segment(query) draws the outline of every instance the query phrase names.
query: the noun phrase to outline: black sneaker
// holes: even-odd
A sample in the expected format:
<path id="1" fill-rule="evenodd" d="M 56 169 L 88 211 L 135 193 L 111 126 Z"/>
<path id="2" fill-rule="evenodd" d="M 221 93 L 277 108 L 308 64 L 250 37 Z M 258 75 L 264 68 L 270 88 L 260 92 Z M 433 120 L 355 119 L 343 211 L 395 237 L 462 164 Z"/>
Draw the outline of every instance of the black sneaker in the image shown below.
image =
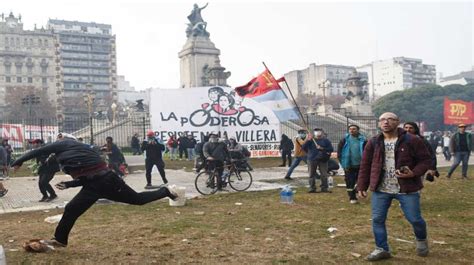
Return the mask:
<path id="1" fill-rule="evenodd" d="M 377 261 L 385 259 L 388 259 L 392 257 L 391 253 L 381 248 L 376 248 L 374 251 L 369 254 L 366 258 L 366 260 L 371 261 Z"/>
<path id="2" fill-rule="evenodd" d="M 0 197 L 2 197 L 6 195 L 8 191 L 8 189 L 3 189 L 5 190 L 0 191 Z"/>
<path id="3" fill-rule="evenodd" d="M 48 196 L 44 196 L 37 202 L 47 202 L 49 198 Z"/>
<path id="4" fill-rule="evenodd" d="M 145 189 L 154 189 L 154 188 L 151 184 L 147 184 L 144 188 Z"/>
<path id="5" fill-rule="evenodd" d="M 331 193 L 333 192 L 327 189 L 323 189 L 322 191 L 321 189 L 321 193 Z"/>
<path id="6" fill-rule="evenodd" d="M 46 201 L 47 202 L 51 202 L 59 197 L 55 194 L 55 195 L 50 196 Z"/>
<path id="7" fill-rule="evenodd" d="M 174 186 L 174 185 L 170 187 L 165 187 L 167 188 L 169 193 L 168 197 L 172 200 L 174 201 L 178 200 L 179 196 L 177 192 L 175 190 L 173 186 Z"/>
<path id="8" fill-rule="evenodd" d="M 288 176 L 287 176 L 285 177 L 284 178 L 284 179 L 290 181 L 294 179 Z"/>
<path id="9" fill-rule="evenodd" d="M 307 192 L 309 193 L 318 193 L 318 191 L 314 189 L 315 190 L 312 189 Z"/>

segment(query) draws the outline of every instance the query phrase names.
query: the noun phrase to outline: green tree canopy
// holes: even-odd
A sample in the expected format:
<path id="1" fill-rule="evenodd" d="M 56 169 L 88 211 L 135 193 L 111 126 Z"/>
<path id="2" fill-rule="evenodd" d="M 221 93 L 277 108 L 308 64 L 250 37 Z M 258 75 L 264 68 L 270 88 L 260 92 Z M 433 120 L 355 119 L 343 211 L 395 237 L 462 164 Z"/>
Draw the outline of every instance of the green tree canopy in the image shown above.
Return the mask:
<path id="1" fill-rule="evenodd" d="M 401 118 L 402 122 L 411 121 L 422 122 L 426 122 L 427 130 L 433 131 L 436 130 L 444 130 L 451 127 L 444 124 L 444 114 L 443 109 L 445 96 L 452 100 L 474 101 L 474 84 L 469 85 L 451 85 L 443 87 L 435 85 L 430 85 L 423 87 L 393 92 L 382 97 L 375 102 L 372 107 L 374 113 L 377 117 L 385 112 L 394 112 Z"/>

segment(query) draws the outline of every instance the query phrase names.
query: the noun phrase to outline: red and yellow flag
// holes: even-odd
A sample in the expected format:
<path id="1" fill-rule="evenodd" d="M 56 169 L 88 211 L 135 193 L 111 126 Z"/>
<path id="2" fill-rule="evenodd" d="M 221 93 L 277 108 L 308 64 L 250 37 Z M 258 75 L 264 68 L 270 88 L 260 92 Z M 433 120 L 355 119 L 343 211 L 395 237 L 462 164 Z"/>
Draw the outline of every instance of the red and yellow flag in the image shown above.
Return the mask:
<path id="1" fill-rule="evenodd" d="M 473 102 L 468 102 L 460 100 L 450 100 L 447 96 L 444 99 L 444 124 L 474 124 L 474 115 Z"/>
<path id="2" fill-rule="evenodd" d="M 278 83 L 283 81 L 284 77 L 277 80 L 274 77 L 267 68 L 265 71 L 258 76 L 254 78 L 245 85 L 235 88 L 236 93 L 241 97 L 249 97 L 249 98 L 258 96 L 266 93 L 273 90 L 277 90 L 282 89 Z"/>

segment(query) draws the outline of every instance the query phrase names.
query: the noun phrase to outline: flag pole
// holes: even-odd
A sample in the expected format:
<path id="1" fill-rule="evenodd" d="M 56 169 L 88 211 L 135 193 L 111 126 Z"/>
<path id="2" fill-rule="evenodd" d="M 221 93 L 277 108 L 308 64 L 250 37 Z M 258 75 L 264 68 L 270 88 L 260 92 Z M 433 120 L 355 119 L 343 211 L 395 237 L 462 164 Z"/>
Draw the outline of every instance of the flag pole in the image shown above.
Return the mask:
<path id="1" fill-rule="evenodd" d="M 297 103 L 286 80 L 285 78 L 284 81 L 287 87 L 291 97 L 297 109 L 299 114 L 300 114 L 300 117 L 303 122 L 305 126 L 309 133 L 309 127 Z M 262 61 L 263 64 L 266 69 L 269 73 L 273 75 L 266 65 L 265 62 Z M 283 92 L 284 94 L 284 91 Z"/>

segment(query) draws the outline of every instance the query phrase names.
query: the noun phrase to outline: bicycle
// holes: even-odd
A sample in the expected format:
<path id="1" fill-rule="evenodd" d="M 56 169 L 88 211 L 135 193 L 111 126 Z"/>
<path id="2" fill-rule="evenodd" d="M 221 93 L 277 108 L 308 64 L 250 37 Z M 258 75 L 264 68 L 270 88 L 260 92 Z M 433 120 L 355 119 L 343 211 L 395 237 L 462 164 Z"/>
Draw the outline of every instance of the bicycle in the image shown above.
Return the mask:
<path id="1" fill-rule="evenodd" d="M 251 185 L 253 180 L 250 172 L 246 169 L 238 167 L 238 162 L 244 161 L 240 159 L 238 160 L 231 159 L 231 163 L 223 167 L 228 167 L 228 171 L 224 170 L 223 176 L 219 176 L 218 172 L 218 168 L 213 169 L 215 170 L 209 171 L 206 167 L 206 170 L 198 174 L 195 179 L 195 185 L 196 189 L 200 194 L 204 195 L 208 195 L 213 194 L 217 192 L 217 177 L 223 177 L 222 184 L 223 187 L 228 184 L 233 190 L 238 191 L 244 191 L 248 189 Z"/>

